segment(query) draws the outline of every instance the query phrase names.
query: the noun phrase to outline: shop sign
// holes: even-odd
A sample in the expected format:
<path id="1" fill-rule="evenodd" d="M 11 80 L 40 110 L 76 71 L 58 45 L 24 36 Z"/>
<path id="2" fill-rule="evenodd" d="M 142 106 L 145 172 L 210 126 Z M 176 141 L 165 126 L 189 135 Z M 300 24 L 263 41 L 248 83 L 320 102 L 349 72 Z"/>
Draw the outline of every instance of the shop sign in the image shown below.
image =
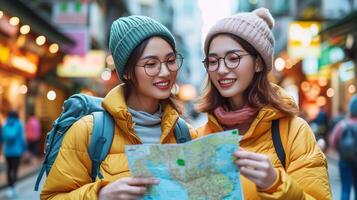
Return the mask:
<path id="1" fill-rule="evenodd" d="M 1 44 L 0 45 L 0 63 L 7 64 L 8 64 L 10 56 L 10 49 L 7 47 Z"/>
<path id="2" fill-rule="evenodd" d="M 288 35 L 288 52 L 290 57 L 302 59 L 308 57 L 319 57 L 321 53 L 320 41 L 320 37 L 318 34 L 321 28 L 320 22 L 316 22 L 310 21 L 311 22 L 299 21 L 294 21 L 289 24 Z"/>
<path id="3" fill-rule="evenodd" d="M 27 73 L 31 75 L 35 75 L 38 69 L 38 65 L 40 58 L 37 54 L 29 51 L 23 52 L 25 51 L 21 51 L 19 46 L 15 43 L 8 42 L 6 47 L 3 43 L 0 43 L 0 63 L 2 63 L 4 68 L 7 69 L 14 69 L 22 71 Z"/>
<path id="4" fill-rule="evenodd" d="M 63 59 L 63 60 L 57 67 L 57 75 L 61 77 L 98 77 L 103 71 L 105 67 L 105 52 L 101 50 L 93 50 L 88 52 L 85 56 L 73 55 L 66 55 Z"/>
<path id="5" fill-rule="evenodd" d="M 322 68 L 327 65 L 333 64 L 335 63 L 343 60 L 345 56 L 343 49 L 337 46 L 330 46 L 327 44 L 323 44 L 322 46 L 322 50 L 321 55 L 319 59 L 319 64 L 320 68 Z"/>
<path id="6" fill-rule="evenodd" d="M 0 32 L 2 32 L 9 36 L 15 36 L 17 34 L 18 30 L 18 26 L 14 26 L 9 23 L 9 17 L 5 15 L 0 18 Z"/>
<path id="7" fill-rule="evenodd" d="M 345 82 L 350 80 L 354 78 L 355 78 L 355 66 L 353 61 L 349 61 L 342 63 L 339 67 L 339 77 L 342 82 Z"/>
<path id="8" fill-rule="evenodd" d="M 330 49 L 329 55 L 329 59 L 330 63 L 335 63 L 341 61 L 345 58 L 345 54 L 343 49 L 339 47 L 335 46 Z"/>
<path id="9" fill-rule="evenodd" d="M 25 56 L 12 56 L 11 59 L 11 65 L 15 68 L 28 73 L 31 74 L 35 74 L 37 71 L 37 64 L 35 63 L 27 57 Z"/>
<path id="10" fill-rule="evenodd" d="M 70 29 L 65 28 L 67 29 L 62 29 L 62 32 L 72 39 L 75 43 L 75 45 L 74 46 L 64 45 L 61 46 L 62 50 L 68 54 L 77 55 L 84 55 L 89 51 L 90 43 L 90 39 L 89 30 L 86 28 Z"/>
<path id="11" fill-rule="evenodd" d="M 55 23 L 59 25 L 87 25 L 88 23 L 88 13 L 89 5 L 87 1 L 81 1 L 77 0 L 75 1 L 56 1 L 54 4 L 52 17 L 52 21 Z"/>

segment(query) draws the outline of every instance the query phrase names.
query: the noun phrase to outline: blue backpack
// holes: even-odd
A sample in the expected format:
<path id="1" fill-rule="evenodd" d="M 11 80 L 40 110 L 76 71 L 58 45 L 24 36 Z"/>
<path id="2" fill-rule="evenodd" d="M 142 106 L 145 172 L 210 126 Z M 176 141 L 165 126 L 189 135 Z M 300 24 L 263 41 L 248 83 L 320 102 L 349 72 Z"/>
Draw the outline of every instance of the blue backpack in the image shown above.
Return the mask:
<path id="1" fill-rule="evenodd" d="M 338 142 L 338 151 L 341 159 L 348 162 L 352 163 L 357 164 L 357 124 L 349 124 L 345 121 L 341 137 L 339 141 Z"/>
<path id="2" fill-rule="evenodd" d="M 37 191 L 44 172 L 48 175 L 60 149 L 62 141 L 66 132 L 71 126 L 74 123 L 84 116 L 91 114 L 93 115 L 93 131 L 88 150 L 89 155 L 92 161 L 92 170 L 91 175 L 92 181 L 95 181 L 97 177 L 104 178 L 99 171 L 101 163 L 107 155 L 111 147 L 114 131 L 114 123 L 113 119 L 109 113 L 105 111 L 101 104 L 103 100 L 102 98 L 90 96 L 83 94 L 75 94 L 65 101 L 63 106 L 63 110 L 59 118 L 54 121 L 52 128 L 48 134 L 46 139 L 45 154 L 43 163 L 35 184 L 35 191 Z M 177 143 L 183 143 L 191 140 L 189 129 L 185 121 L 181 118 L 179 118 L 174 129 L 174 133 Z"/>

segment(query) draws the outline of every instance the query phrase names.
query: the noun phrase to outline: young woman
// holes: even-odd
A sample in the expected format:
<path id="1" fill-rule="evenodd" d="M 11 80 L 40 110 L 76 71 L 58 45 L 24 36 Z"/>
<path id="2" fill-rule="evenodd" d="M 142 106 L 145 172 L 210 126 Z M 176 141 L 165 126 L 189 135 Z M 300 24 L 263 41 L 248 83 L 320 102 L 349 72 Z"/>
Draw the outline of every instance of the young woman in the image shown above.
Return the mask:
<path id="1" fill-rule="evenodd" d="M 233 155 L 238 159 L 234 162 L 239 169 L 242 176 L 242 183 L 245 199 L 331 199 L 330 187 L 328 179 L 326 159 L 316 144 L 312 131 L 304 120 L 296 116 L 297 108 L 293 100 L 284 93 L 278 86 L 271 84 L 268 80 L 268 73 L 272 68 L 272 61 L 274 45 L 274 40 L 272 30 L 274 20 L 267 9 L 261 8 L 251 12 L 237 14 L 219 21 L 210 29 L 205 40 L 204 50 L 206 56 L 204 63 L 209 78 L 205 92 L 197 106 L 198 110 L 202 112 L 208 112 L 208 122 L 202 127 L 198 129 L 198 134 L 202 135 L 224 130 L 237 128 L 242 136 L 240 143 L 241 148 Z M 286 156 L 285 168 L 279 160 L 273 144 L 271 127 L 273 120 L 279 120 L 279 130 L 282 143 Z"/>
<path id="2" fill-rule="evenodd" d="M 91 133 L 93 120 L 92 116 L 86 116 L 73 124 L 66 134 L 59 153 L 48 177 L 41 193 L 41 199 L 138 199 L 147 191 L 147 187 L 159 182 L 153 178 L 131 178 L 124 150 L 126 144 L 159 143 L 176 143 L 173 131 L 176 122 L 179 117 L 180 109 L 171 94 L 171 90 L 175 83 L 177 72 L 181 67 L 183 59 L 181 55 L 176 52 L 174 39 L 171 33 L 160 23 L 150 18 L 142 16 L 121 17 L 113 23 L 111 29 L 109 45 L 115 64 L 118 75 L 124 83 L 111 90 L 104 99 L 103 106 L 113 117 L 116 125 L 112 146 L 107 157 L 102 163 L 100 170 L 104 178 L 92 182 L 90 175 L 91 169 L 91 161 L 87 152 Z"/>

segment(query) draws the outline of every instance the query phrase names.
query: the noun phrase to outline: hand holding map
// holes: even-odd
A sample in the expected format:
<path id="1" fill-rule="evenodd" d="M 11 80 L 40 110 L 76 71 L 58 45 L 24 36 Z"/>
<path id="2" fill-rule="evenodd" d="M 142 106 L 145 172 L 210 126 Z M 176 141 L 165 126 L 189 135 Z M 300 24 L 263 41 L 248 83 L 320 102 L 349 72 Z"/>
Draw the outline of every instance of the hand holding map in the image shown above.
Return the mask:
<path id="1" fill-rule="evenodd" d="M 238 130 L 231 130 L 209 135 L 186 143 L 181 144 L 149 145 L 145 144 L 141 145 L 130 145 L 126 146 L 126 154 L 129 162 L 130 172 L 133 177 L 153 177 L 159 180 L 159 184 L 151 187 L 149 191 L 142 199 L 235 199 L 239 200 L 242 199 L 242 190 L 240 180 L 240 175 L 237 167 L 233 162 L 235 158 L 232 154 L 238 149 L 239 139 Z"/>

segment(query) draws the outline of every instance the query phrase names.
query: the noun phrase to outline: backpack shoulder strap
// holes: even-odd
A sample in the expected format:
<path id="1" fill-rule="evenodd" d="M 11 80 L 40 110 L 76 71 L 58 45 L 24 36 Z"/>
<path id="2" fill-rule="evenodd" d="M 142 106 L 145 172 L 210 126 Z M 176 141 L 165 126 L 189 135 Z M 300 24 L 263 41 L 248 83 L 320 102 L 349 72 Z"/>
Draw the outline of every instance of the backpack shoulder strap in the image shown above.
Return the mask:
<path id="1" fill-rule="evenodd" d="M 174 133 L 177 143 L 183 143 L 187 142 L 191 140 L 191 137 L 190 132 L 188 126 L 185 121 L 185 120 L 180 117 L 179 118 L 176 123 L 174 130 Z"/>
<path id="2" fill-rule="evenodd" d="M 286 167 L 285 165 L 286 163 L 286 156 L 282 143 L 279 128 L 279 119 L 277 119 L 272 121 L 272 134 L 273 144 L 278 157 L 281 163 L 285 170 Z"/>
<path id="3" fill-rule="evenodd" d="M 345 132 L 349 130 L 349 129 L 353 130 L 353 127 L 349 124 L 348 119 L 347 119 L 343 121 L 342 125 L 341 134 L 339 139 L 341 139 L 343 137 L 344 133 Z"/>
<path id="4" fill-rule="evenodd" d="M 342 130 L 346 129 L 348 126 L 347 118 L 346 120 L 345 118 L 342 122 Z"/>
<path id="5" fill-rule="evenodd" d="M 53 124 L 53 128 L 51 129 L 49 133 L 47 133 L 45 141 L 45 147 L 44 151 L 45 153 L 44 158 L 42 162 L 42 166 L 41 167 L 35 183 L 34 190 L 34 191 L 38 191 L 40 183 L 44 174 L 46 173 L 48 176 L 49 170 L 52 166 L 53 162 L 52 163 L 48 162 L 51 160 L 51 157 L 56 157 L 58 153 L 59 149 L 59 148 L 54 147 L 55 141 L 59 141 L 63 139 L 63 134 L 57 132 L 57 129 L 58 125 L 56 121 Z"/>
<path id="6" fill-rule="evenodd" d="M 343 124 L 343 130 L 346 130 L 352 128 L 353 130 L 353 124 L 350 124 L 349 120 L 347 119 L 346 119 Z"/>
<path id="7" fill-rule="evenodd" d="M 96 177 L 103 178 L 99 171 L 100 166 L 102 161 L 104 160 L 108 153 L 111 147 L 112 142 L 114 133 L 114 123 L 113 119 L 110 114 L 105 111 L 98 112 L 92 112 L 93 118 L 93 131 L 89 145 L 88 153 L 92 161 L 92 168 L 91 177 L 94 182 Z"/>

